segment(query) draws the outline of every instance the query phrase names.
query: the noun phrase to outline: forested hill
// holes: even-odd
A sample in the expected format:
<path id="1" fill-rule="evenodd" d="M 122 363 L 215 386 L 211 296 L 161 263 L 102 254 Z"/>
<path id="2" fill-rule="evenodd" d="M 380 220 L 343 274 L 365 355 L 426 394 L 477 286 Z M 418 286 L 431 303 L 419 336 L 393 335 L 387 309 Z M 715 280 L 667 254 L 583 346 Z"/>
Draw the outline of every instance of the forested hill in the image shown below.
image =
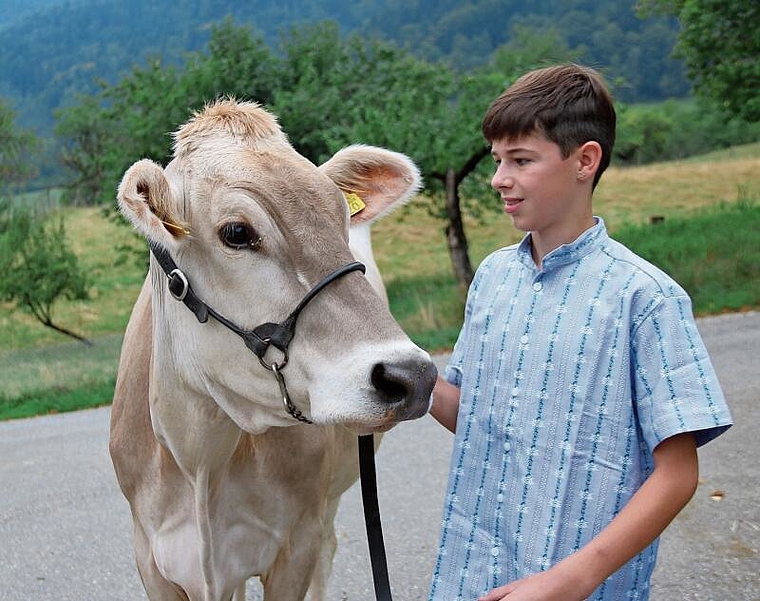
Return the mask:
<path id="1" fill-rule="evenodd" d="M 45 136 L 51 129 L 54 108 L 70 103 L 78 94 L 94 91 L 98 77 L 112 84 L 134 64 L 143 64 L 148 57 L 160 56 L 163 62 L 181 62 L 185 53 L 202 49 L 209 38 L 211 25 L 230 15 L 238 24 L 247 23 L 274 48 L 281 30 L 307 22 L 329 19 L 338 22 L 344 32 L 355 31 L 406 46 L 421 57 L 437 61 L 446 61 L 464 70 L 487 62 L 494 49 L 514 38 L 519 27 L 541 32 L 556 31 L 570 49 L 578 49 L 578 61 L 604 68 L 624 85 L 618 87 L 617 97 L 630 102 L 684 96 L 689 90 L 681 65 L 670 57 L 677 30 L 677 21 L 660 17 L 641 19 L 635 14 L 635 0 L 473 0 L 469 2 L 458 0 L 261 0 L 238 2 L 231 0 L 175 0 L 171 2 L 141 0 L 0 0 L 0 95 L 10 101 L 23 127 L 32 127 Z"/>

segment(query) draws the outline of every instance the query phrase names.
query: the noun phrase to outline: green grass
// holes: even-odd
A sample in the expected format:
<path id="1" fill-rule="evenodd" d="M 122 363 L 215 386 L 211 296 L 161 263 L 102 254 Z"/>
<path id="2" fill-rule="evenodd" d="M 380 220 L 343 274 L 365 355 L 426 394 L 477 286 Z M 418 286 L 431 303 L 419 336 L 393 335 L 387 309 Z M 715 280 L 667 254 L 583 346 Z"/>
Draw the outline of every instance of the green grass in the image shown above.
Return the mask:
<path id="1" fill-rule="evenodd" d="M 59 413 L 106 405 L 111 403 L 115 382 L 115 376 L 108 381 L 78 388 L 71 390 L 42 389 L 37 391 L 31 391 L 19 397 L 8 398 L 4 395 L 0 395 L 0 420 L 16 419 L 54 413 Z"/>
<path id="2" fill-rule="evenodd" d="M 58 412 L 104 404 L 111 401 L 122 338 L 120 334 L 99 338 L 91 348 L 77 342 L 68 342 L 36 348 L 30 348 L 0 352 L 0 381 L 3 385 L 0 395 L 0 419 L 24 417 L 41 413 Z"/>
<path id="3" fill-rule="evenodd" d="M 691 295 L 698 315 L 760 307 L 760 176 L 760 143 L 714 153 L 706 157 L 627 169 L 609 169 L 595 195 L 596 212 L 605 218 L 611 235 L 672 275 Z M 127 245 L 146 253 L 144 244 L 127 229 L 107 220 L 97 208 L 68 208 L 64 210 L 69 241 L 91 278 L 90 301 L 62 302 L 56 306 L 56 320 L 96 341 L 93 347 L 71 342 L 9 305 L 0 303 L 0 419 L 63 411 L 110 403 L 123 331 L 144 277 L 144 263 L 119 262 L 118 246 Z M 393 314 L 413 340 L 431 352 L 450 349 L 456 339 L 462 319 L 464 295 L 454 282 L 441 223 L 431 218 L 423 208 L 413 207 L 401 214 L 387 217 L 373 228 L 375 256 L 386 283 Z M 489 252 L 520 239 L 523 235 L 512 228 L 508 218 L 497 212 L 482 221 L 466 220 L 471 259 L 476 266 Z M 664 223 L 649 225 L 652 215 L 664 216 Z M 38 201 L 46 205 L 51 197 L 47 193 Z M 34 196 L 26 196 L 23 202 L 35 202 Z"/>
<path id="4" fill-rule="evenodd" d="M 415 343 L 430 351 L 450 349 L 458 334 L 463 307 L 462 297 L 452 273 L 440 274 L 411 276 L 391 280 L 387 285 L 387 289 L 392 313 Z"/>
<path id="5" fill-rule="evenodd" d="M 735 311 L 760 306 L 760 204 L 749 201 L 730 204 L 726 203 L 702 210 L 687 218 L 670 218 L 659 224 L 629 226 L 615 233 L 615 238 L 674 277 L 691 296 L 695 313 L 703 315 L 725 311 Z"/>

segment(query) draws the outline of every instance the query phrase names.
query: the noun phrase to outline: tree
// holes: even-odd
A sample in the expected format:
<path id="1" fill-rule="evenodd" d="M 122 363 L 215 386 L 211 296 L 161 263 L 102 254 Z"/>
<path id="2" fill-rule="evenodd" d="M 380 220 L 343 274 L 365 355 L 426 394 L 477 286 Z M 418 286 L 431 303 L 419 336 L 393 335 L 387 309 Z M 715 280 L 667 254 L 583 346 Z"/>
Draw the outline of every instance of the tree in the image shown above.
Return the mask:
<path id="1" fill-rule="evenodd" d="M 443 64 L 434 64 L 414 57 L 407 51 L 379 41 L 370 41 L 355 35 L 342 39 L 336 24 L 326 22 L 293 31 L 281 44 L 285 78 L 275 96 L 274 109 L 297 148 L 316 162 L 320 162 L 345 145 L 358 142 L 384 146 L 410 155 L 422 170 L 431 213 L 445 221 L 447 242 L 455 278 L 463 290 L 468 287 L 473 275 L 460 208 L 459 185 L 489 151 L 480 133 L 479 120 L 486 105 L 499 90 L 500 82 L 488 77 L 461 76 Z"/>
<path id="2" fill-rule="evenodd" d="M 53 322 L 52 313 L 53 303 L 62 298 L 87 298 L 86 281 L 78 266 L 76 256 L 67 248 L 63 222 L 45 221 L 41 215 L 36 215 L 28 208 L 12 205 L 11 201 L 0 196 L 0 301 L 14 303 L 20 308 L 29 312 L 44 325 L 89 344 L 85 338 Z M 15 127 L 13 113 L 0 102 L 0 195 L 4 192 L 10 182 L 18 182 L 33 173 L 33 169 L 28 163 L 29 157 L 27 153 L 36 145 L 36 138 L 31 134 Z"/>
<path id="3" fill-rule="evenodd" d="M 98 96 L 82 96 L 78 104 L 58 113 L 56 132 L 61 141 L 58 159 L 74 177 L 65 187 L 64 198 L 70 204 L 96 204 L 107 193 L 109 200 L 113 198 L 113 189 L 108 178 L 112 168 L 109 164 L 114 158 L 109 152 L 109 146 L 113 144 L 115 132 Z"/>
<path id="4" fill-rule="evenodd" d="M 641 9 L 643 14 L 665 13 L 676 15 L 681 25 L 675 52 L 685 63 L 688 76 L 693 83 L 697 94 L 719 105 L 730 115 L 739 117 L 750 122 L 760 121 L 760 96 L 756 93 L 760 86 L 760 2 L 745 0 L 643 0 Z"/>
<path id="5" fill-rule="evenodd" d="M 86 338 L 60 325 L 53 320 L 53 306 L 60 299 L 87 299 L 86 279 L 79 267 L 76 256 L 67 246 L 63 221 L 45 220 L 28 209 L 12 206 L 7 200 L 0 203 L 0 301 L 14 303 L 19 308 L 31 314 L 44 325 L 87 344 L 91 344 Z"/>
<path id="6" fill-rule="evenodd" d="M 29 154 L 37 148 L 39 142 L 32 133 L 18 128 L 15 122 L 16 115 L 4 101 L 0 98 L 0 189 L 13 182 L 21 182 L 34 175 L 35 170 L 29 161 Z"/>
<path id="7" fill-rule="evenodd" d="M 417 161 L 423 172 L 431 213 L 444 221 L 447 245 L 454 275 L 461 290 L 466 292 L 473 277 L 473 270 L 463 218 L 464 209 L 477 212 L 488 205 L 489 189 L 483 183 L 463 199 L 462 185 L 474 174 L 491 149 L 481 135 L 481 120 L 488 106 L 509 83 L 524 72 L 545 63 L 574 58 L 578 54 L 569 50 L 556 30 L 538 31 L 525 27 L 513 29 L 511 41 L 496 51 L 488 66 L 463 75 L 441 64 L 433 64 L 412 58 L 408 53 L 382 44 L 374 45 L 374 54 L 385 53 L 388 59 L 381 61 L 375 56 L 361 65 L 359 73 L 366 74 L 374 67 L 383 77 L 365 87 L 365 95 L 353 96 L 350 103 L 362 112 L 362 118 L 355 121 L 353 132 L 358 138 L 405 151 Z"/>
<path id="8" fill-rule="evenodd" d="M 253 37 L 249 30 L 234 25 L 229 18 L 213 28 L 208 52 L 189 54 L 182 68 L 167 64 L 157 57 L 150 58 L 144 66 L 137 66 L 113 86 L 101 81 L 98 94 L 79 97 L 79 103 L 58 112 L 57 135 L 62 145 L 60 159 L 74 177 L 68 185 L 71 197 L 87 204 L 113 205 L 117 184 L 128 166 L 139 158 L 148 158 L 164 164 L 170 160 L 172 151 L 171 133 L 205 104 L 222 95 L 231 95 L 241 99 L 250 99 L 265 103 L 271 102 L 276 70 L 273 56 L 260 37 Z"/>

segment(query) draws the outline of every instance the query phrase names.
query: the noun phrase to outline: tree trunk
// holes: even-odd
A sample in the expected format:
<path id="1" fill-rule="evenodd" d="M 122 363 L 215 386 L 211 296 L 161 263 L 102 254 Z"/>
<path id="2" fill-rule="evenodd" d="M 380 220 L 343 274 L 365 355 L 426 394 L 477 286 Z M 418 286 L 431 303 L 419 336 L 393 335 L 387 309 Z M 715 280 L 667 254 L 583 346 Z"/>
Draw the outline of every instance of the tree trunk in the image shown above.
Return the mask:
<path id="1" fill-rule="evenodd" d="M 447 244 L 454 273 L 458 285 L 464 292 L 468 289 L 474 274 L 468 252 L 468 246 L 462 219 L 458 187 L 459 182 L 454 168 L 449 168 L 445 175 L 445 190 L 446 208 L 448 215 L 448 223 L 446 229 Z"/>

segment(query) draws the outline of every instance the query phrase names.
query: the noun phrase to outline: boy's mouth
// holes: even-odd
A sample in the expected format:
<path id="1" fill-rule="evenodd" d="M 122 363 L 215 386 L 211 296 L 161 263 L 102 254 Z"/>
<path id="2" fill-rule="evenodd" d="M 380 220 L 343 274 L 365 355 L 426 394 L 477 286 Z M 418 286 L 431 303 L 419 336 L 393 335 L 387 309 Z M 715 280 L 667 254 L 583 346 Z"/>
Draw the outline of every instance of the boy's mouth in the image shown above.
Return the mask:
<path id="1" fill-rule="evenodd" d="M 522 202 L 522 198 L 503 198 L 504 204 L 504 211 L 509 214 L 510 214 L 516 211 Z"/>

